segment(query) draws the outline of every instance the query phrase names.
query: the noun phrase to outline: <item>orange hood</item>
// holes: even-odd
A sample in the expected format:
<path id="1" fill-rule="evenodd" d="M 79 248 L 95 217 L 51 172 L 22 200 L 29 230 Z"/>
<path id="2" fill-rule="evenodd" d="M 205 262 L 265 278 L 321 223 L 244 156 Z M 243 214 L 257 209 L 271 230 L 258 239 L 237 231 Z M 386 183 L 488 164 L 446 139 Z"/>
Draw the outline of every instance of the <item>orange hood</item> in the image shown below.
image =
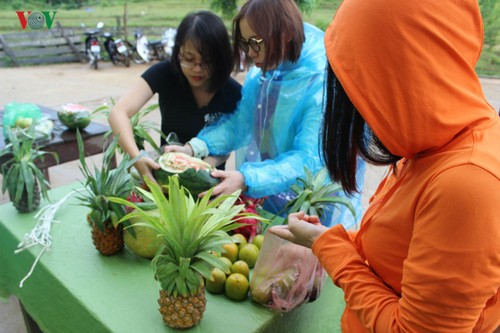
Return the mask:
<path id="1" fill-rule="evenodd" d="M 450 0 L 425 0 L 416 1 L 394 0 L 346 0 L 340 7 L 335 18 L 325 34 L 325 44 L 330 64 L 355 106 L 380 140 L 393 154 L 409 158 L 420 152 L 428 152 L 442 147 L 463 130 L 497 116 L 496 112 L 486 100 L 474 69 L 482 47 L 483 33 L 481 16 L 477 0 L 454 1 Z M 448 3 L 443 7 L 443 1 Z"/>

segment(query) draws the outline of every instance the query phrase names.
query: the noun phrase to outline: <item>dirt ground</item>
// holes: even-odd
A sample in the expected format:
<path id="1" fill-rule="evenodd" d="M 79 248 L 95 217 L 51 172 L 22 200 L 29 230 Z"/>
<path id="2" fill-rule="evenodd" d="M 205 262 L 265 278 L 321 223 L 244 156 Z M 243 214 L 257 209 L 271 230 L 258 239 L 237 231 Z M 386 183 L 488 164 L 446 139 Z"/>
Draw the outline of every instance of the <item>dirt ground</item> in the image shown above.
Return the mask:
<path id="1" fill-rule="evenodd" d="M 109 102 L 110 97 L 117 99 L 129 89 L 135 80 L 148 68 L 148 64 L 140 65 L 132 64 L 128 69 L 121 65 L 114 66 L 107 62 L 101 62 L 99 70 L 93 70 L 86 64 L 75 63 L 47 66 L 16 68 L 0 68 L 0 109 L 6 104 L 13 101 L 28 103 L 36 103 L 55 108 L 62 104 L 72 102 L 82 104 L 91 108 Z M 500 79 L 489 79 L 485 78 L 481 80 L 485 94 L 488 100 L 496 109 L 500 109 Z M 239 75 L 237 79 L 242 79 L 243 75 Z"/>

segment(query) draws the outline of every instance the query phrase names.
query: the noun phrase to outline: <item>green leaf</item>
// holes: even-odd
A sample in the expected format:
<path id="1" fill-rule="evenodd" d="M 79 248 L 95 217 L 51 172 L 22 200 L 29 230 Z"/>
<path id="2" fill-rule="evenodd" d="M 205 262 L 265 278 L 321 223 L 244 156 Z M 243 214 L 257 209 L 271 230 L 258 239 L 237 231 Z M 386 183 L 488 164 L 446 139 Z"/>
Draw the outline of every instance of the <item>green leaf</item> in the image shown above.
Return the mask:
<path id="1" fill-rule="evenodd" d="M 196 261 L 191 267 L 192 269 L 196 271 L 205 278 L 208 279 L 212 278 L 211 277 L 211 269 L 210 265 L 203 261 Z M 230 273 L 230 272 L 226 265 L 220 260 L 219 260 L 224 268 L 227 272 L 224 273 L 228 274 Z M 216 267 L 219 268 L 220 270 L 220 267 Z"/>

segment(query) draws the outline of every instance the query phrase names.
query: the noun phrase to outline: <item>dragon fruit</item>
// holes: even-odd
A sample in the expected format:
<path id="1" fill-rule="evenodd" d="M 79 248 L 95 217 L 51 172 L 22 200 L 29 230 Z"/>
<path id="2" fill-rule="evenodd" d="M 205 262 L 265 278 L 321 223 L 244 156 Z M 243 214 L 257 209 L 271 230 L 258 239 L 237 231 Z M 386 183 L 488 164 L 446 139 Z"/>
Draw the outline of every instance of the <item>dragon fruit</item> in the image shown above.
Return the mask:
<path id="1" fill-rule="evenodd" d="M 242 214 L 236 215 L 235 219 L 241 218 L 237 222 L 243 224 L 243 225 L 232 232 L 242 234 L 246 238 L 248 242 L 251 242 L 256 235 L 262 233 L 262 226 L 261 221 L 251 217 L 247 217 L 244 215 L 250 213 L 258 215 L 256 208 L 264 201 L 264 198 L 252 198 L 242 194 L 238 199 L 237 204 L 244 204 L 245 208 L 242 210 Z"/>

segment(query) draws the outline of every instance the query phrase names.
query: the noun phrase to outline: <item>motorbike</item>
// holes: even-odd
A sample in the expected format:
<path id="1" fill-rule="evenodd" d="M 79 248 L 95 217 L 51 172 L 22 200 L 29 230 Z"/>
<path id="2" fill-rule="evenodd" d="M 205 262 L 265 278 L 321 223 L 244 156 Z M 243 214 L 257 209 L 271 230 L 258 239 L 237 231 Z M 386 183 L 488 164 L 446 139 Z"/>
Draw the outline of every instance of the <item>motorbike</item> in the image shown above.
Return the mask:
<path id="1" fill-rule="evenodd" d="M 130 67 L 130 51 L 128 47 L 125 42 L 120 39 L 114 39 L 111 33 L 106 32 L 101 35 L 105 38 L 104 45 L 105 49 L 111 61 L 115 65 L 120 62 L 124 64 L 126 67 Z"/>
<path id="2" fill-rule="evenodd" d="M 163 60 L 168 59 L 171 57 L 174 44 L 175 43 L 176 29 L 168 28 L 164 33 L 161 40 L 149 41 L 145 35 L 143 35 L 141 31 L 137 30 L 134 35 L 136 40 L 136 46 L 132 54 L 132 60 L 137 63 L 142 63 L 149 62 L 155 60 Z"/>
<path id="3" fill-rule="evenodd" d="M 102 22 L 99 22 L 96 29 L 89 29 L 83 33 L 87 36 L 85 40 L 85 51 L 90 64 L 94 69 L 98 70 L 98 62 L 101 58 L 101 47 L 98 38 L 99 33 L 104 25 Z"/>

